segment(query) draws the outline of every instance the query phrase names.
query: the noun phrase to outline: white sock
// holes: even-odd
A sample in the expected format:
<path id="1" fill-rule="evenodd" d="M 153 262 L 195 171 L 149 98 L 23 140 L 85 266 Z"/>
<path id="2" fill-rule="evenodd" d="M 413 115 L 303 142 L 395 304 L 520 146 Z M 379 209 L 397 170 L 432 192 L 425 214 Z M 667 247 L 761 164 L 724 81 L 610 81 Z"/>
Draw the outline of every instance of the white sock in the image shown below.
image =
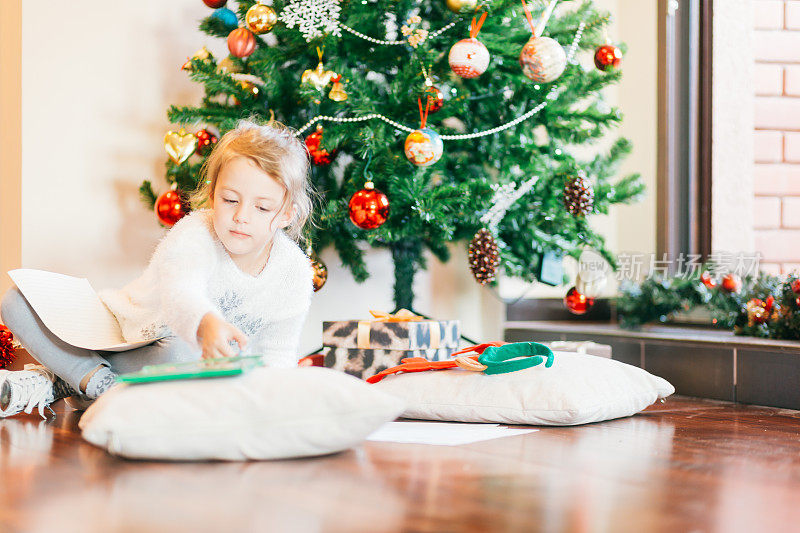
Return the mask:
<path id="1" fill-rule="evenodd" d="M 107 367 L 103 365 L 93 374 L 86 386 L 86 396 L 92 399 L 96 399 L 98 397 L 113 385 L 117 376 L 116 374 Z"/>

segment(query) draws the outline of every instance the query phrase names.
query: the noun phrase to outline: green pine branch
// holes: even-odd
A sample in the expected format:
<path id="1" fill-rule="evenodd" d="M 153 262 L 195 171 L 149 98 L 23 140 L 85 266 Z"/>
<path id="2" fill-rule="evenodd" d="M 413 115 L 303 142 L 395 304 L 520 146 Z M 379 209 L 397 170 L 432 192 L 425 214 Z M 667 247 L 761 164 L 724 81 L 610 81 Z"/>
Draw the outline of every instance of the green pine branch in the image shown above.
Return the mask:
<path id="1" fill-rule="evenodd" d="M 793 275 L 782 278 L 761 272 L 757 275 L 744 277 L 741 281 L 741 289 L 736 292 L 728 292 L 717 278 L 715 286 L 709 286 L 700 279 L 700 272 L 711 272 L 712 265 L 704 265 L 689 275 L 685 273 L 673 276 L 651 275 L 638 284 L 629 283 L 623 285 L 620 296 L 615 300 L 620 324 L 627 328 L 636 328 L 651 322 L 667 322 L 677 313 L 700 309 L 705 309 L 711 314 L 714 326 L 732 331 L 738 335 L 780 339 L 800 340 L 800 295 L 793 290 L 798 277 Z M 748 304 L 764 305 L 771 298 L 773 308 L 759 319 L 748 310 Z"/>

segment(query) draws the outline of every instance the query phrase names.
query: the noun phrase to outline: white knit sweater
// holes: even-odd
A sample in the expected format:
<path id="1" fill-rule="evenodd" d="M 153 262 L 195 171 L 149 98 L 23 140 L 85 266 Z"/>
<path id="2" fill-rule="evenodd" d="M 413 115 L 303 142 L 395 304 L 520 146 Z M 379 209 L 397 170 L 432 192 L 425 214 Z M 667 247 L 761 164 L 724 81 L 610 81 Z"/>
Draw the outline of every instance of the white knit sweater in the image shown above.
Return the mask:
<path id="1" fill-rule="evenodd" d="M 311 263 L 299 246 L 281 230 L 277 230 L 267 265 L 259 275 L 253 276 L 239 270 L 214 232 L 210 208 L 192 212 L 177 222 L 158 244 L 147 267 L 141 276 L 121 289 L 108 289 L 97 292 L 101 299 L 118 319 L 126 342 L 134 342 L 174 334 L 186 341 L 200 355 L 201 350 L 196 335 L 201 318 L 208 312 L 214 312 L 243 331 L 250 338 L 242 355 L 264 354 L 268 366 L 296 367 L 299 338 L 313 292 Z"/>

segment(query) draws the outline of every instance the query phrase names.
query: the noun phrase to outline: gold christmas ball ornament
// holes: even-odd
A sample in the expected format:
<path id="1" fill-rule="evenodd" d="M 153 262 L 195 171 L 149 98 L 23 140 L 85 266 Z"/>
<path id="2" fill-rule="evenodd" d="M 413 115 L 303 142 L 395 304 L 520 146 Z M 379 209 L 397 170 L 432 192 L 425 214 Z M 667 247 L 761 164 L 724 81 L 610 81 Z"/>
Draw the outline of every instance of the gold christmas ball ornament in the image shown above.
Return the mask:
<path id="1" fill-rule="evenodd" d="M 263 34 L 272 30 L 278 20 L 277 14 L 272 7 L 257 2 L 256 4 L 249 8 L 245 16 L 245 21 L 247 28 L 255 34 Z"/>
<path id="2" fill-rule="evenodd" d="M 328 270 L 325 264 L 313 251 L 310 256 L 313 272 L 313 287 L 315 292 L 319 291 L 326 283 L 328 276 Z"/>
<path id="3" fill-rule="evenodd" d="M 454 13 L 458 13 L 462 11 L 462 9 L 469 11 L 474 11 L 477 6 L 477 0 L 446 0 L 446 4 L 448 8 Z"/>
<path id="4" fill-rule="evenodd" d="M 169 156 L 175 164 L 180 164 L 188 159 L 196 149 L 197 142 L 197 138 L 194 134 L 186 132 L 182 127 L 178 132 L 170 131 L 167 132 L 164 139 L 165 149 Z"/>

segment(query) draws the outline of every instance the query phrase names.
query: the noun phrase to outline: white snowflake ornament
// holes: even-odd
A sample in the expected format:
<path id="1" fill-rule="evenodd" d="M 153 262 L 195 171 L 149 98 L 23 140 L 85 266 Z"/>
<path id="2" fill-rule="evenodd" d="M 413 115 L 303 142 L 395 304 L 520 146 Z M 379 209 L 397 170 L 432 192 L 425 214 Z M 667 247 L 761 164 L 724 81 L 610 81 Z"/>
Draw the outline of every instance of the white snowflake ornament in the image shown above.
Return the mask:
<path id="1" fill-rule="evenodd" d="M 326 33 L 330 33 L 336 36 L 341 36 L 339 25 L 339 19 L 341 8 L 338 0 L 293 0 L 284 8 L 278 18 L 289 28 L 297 26 L 307 42 L 322 36 Z"/>

